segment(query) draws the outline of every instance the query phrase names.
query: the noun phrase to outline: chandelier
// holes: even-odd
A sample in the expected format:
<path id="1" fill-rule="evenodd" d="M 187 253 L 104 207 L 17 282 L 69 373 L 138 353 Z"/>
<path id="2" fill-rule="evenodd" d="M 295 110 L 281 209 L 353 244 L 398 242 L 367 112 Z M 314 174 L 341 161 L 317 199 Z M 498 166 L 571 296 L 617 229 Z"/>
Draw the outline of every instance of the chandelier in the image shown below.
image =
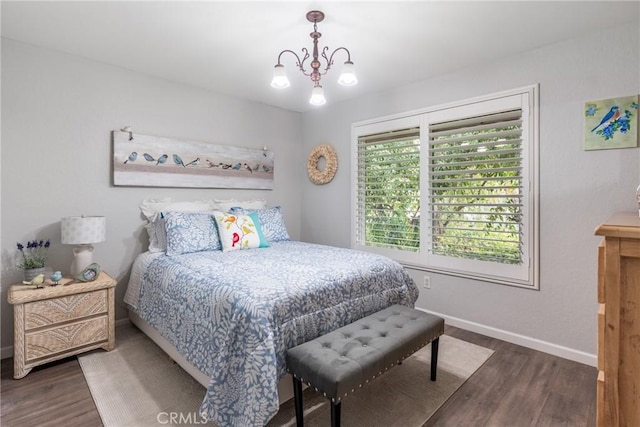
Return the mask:
<path id="1" fill-rule="evenodd" d="M 272 87 L 280 89 L 285 88 L 290 86 L 290 82 L 287 77 L 285 68 L 281 63 L 281 58 L 284 53 L 292 53 L 297 59 L 296 65 L 304 75 L 310 77 L 314 84 L 309 102 L 313 105 L 322 105 L 326 103 L 323 89 L 320 83 L 321 77 L 326 74 L 334 63 L 333 58 L 336 53 L 341 50 L 345 51 L 347 55 L 347 59 L 344 63 L 338 83 L 344 86 L 352 86 L 357 84 L 357 80 L 353 62 L 351 62 L 349 50 L 344 47 L 340 47 L 336 49 L 327 57 L 328 46 L 324 47 L 320 55 L 318 49 L 318 40 L 322 34 L 317 31 L 317 23 L 323 21 L 325 16 L 323 12 L 314 10 L 307 13 L 306 19 L 314 24 L 314 28 L 310 35 L 313 40 L 313 46 L 312 59 L 310 63 L 311 71 L 305 70 L 305 62 L 312 56 L 306 48 L 302 48 L 302 59 L 294 51 L 286 49 L 282 51 L 278 56 L 278 61 L 274 68 L 273 78 L 271 82 Z M 320 57 L 324 58 L 326 66 L 321 70 L 322 65 Z"/>

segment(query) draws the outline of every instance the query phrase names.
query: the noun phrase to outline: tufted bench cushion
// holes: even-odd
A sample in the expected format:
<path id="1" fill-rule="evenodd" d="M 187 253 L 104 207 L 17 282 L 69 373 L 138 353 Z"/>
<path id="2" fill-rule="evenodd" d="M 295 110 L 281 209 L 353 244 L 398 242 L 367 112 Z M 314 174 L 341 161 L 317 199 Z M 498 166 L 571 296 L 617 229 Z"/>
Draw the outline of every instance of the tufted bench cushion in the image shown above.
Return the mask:
<path id="1" fill-rule="evenodd" d="M 435 368 L 437 361 L 437 340 L 444 331 L 444 320 L 439 317 L 400 305 L 394 305 L 327 334 L 288 350 L 287 355 L 287 368 L 294 378 L 294 392 L 301 393 L 299 382 L 303 382 L 320 392 L 332 402 L 334 406 L 339 404 L 342 399 L 392 367 L 400 363 L 407 357 L 429 343 L 435 341 L 432 350 L 431 380 L 435 380 Z M 296 411 L 299 427 L 301 424 L 302 402 L 296 401 Z"/>

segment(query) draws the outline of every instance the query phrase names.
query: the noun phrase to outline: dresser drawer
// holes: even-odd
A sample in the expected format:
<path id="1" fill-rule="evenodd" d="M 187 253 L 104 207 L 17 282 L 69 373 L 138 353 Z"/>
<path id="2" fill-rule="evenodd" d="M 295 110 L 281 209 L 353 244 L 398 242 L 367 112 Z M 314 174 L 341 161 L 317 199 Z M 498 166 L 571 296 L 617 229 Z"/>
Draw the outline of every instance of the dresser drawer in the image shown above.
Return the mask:
<path id="1" fill-rule="evenodd" d="M 107 304 L 107 290 L 103 289 L 97 291 L 78 294 L 38 301 L 25 304 L 25 328 L 27 330 L 82 318 L 101 313 L 106 313 L 108 309 Z"/>
<path id="2" fill-rule="evenodd" d="M 27 362 L 57 353 L 63 352 L 90 344 L 108 340 L 108 318 L 106 315 L 100 317 L 79 321 L 61 326 L 25 334 L 25 361 Z"/>

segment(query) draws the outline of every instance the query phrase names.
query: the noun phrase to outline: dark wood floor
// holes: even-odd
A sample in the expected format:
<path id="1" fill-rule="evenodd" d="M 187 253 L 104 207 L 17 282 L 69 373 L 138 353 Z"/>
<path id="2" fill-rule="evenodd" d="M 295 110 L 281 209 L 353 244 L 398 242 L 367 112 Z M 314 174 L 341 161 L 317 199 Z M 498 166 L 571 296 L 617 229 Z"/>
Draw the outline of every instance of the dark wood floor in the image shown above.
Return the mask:
<path id="1" fill-rule="evenodd" d="M 494 354 L 422 427 L 445 426 L 595 426 L 595 388 L 597 372 L 594 368 L 460 329 L 447 326 L 446 333 L 451 336 L 495 350 Z M 7 427 L 17 426 L 24 427 L 47 426 L 86 427 L 102 425 L 77 359 L 74 357 L 36 368 L 21 380 L 12 380 L 13 359 L 2 360 L 1 367 L 0 402 L 0 425 Z"/>
<path id="2" fill-rule="evenodd" d="M 446 326 L 445 334 L 495 350 L 494 354 L 422 427 L 443 426 L 590 426 L 596 426 L 596 368 L 460 329 Z"/>

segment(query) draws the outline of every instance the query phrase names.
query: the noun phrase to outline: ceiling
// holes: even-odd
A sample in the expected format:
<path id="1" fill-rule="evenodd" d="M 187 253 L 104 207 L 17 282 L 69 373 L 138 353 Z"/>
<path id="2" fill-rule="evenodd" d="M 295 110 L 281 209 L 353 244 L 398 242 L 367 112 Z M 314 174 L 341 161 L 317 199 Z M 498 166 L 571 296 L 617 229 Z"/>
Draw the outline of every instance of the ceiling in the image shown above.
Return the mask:
<path id="1" fill-rule="evenodd" d="M 41 2 L 1 1 L 2 37 L 72 54 L 157 77 L 256 102 L 301 112 L 317 108 L 307 103 L 313 83 L 296 69 L 293 55 L 282 56 L 292 86 L 279 91 L 270 87 L 272 71 L 280 51 L 290 49 L 300 54 L 303 47 L 312 48 L 310 33 L 314 26 L 305 19 L 306 12 L 314 9 L 323 10 L 327 18 L 317 26 L 322 35 L 319 46 L 329 46 L 329 52 L 342 45 L 350 50 L 359 80 L 358 86 L 341 87 L 336 82 L 341 64 L 347 59 L 342 51 L 336 54 L 336 64 L 322 80 L 328 104 L 422 80 L 454 70 L 497 59 L 625 23 L 640 23 L 640 2 L 600 1 L 575 2 L 507 1 L 438 1 L 386 2 L 302 1 L 290 2 L 274 1 L 192 2 L 188 1 L 76 2 L 45 1 Z"/>

